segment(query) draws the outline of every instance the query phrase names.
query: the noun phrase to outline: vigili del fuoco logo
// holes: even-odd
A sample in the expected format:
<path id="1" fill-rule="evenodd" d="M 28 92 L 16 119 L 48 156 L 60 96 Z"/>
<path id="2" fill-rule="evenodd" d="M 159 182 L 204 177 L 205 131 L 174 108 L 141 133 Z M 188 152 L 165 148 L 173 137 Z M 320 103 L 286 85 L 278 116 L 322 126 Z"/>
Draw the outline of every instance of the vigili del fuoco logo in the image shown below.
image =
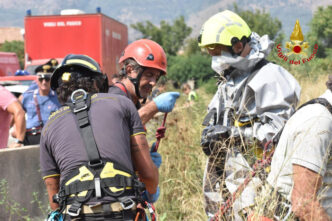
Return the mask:
<path id="1" fill-rule="evenodd" d="M 299 21 L 297 19 L 292 33 L 290 37 L 291 42 L 286 42 L 286 46 L 285 46 L 287 50 L 286 54 L 283 54 L 281 44 L 277 44 L 278 57 L 291 64 L 297 65 L 307 63 L 305 62 L 310 62 L 314 57 L 317 52 L 318 46 L 319 45 L 315 44 L 313 50 L 312 54 L 308 57 L 307 50 L 309 47 L 309 43 L 304 41 L 304 38 L 301 29 Z M 291 55 L 296 55 L 291 58 L 290 58 Z"/>

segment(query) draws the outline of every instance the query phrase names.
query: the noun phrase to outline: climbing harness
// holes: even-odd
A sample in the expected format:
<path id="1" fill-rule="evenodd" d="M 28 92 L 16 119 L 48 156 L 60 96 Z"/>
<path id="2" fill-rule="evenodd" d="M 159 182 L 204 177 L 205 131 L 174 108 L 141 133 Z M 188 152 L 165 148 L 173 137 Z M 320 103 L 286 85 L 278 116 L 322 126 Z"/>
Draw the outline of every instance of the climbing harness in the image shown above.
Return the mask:
<path id="1" fill-rule="evenodd" d="M 60 191 L 52 198 L 56 202 L 60 204 L 60 211 L 73 217 L 79 217 L 82 212 L 88 208 L 84 204 L 93 197 L 99 199 L 105 196 L 114 198 L 113 202 L 106 204 L 101 204 L 103 215 L 111 215 L 120 212 L 124 216 L 128 213 L 136 210 L 136 205 L 142 201 L 141 196 L 143 190 L 145 190 L 145 185 L 139 181 L 134 172 L 130 171 L 117 162 L 103 159 L 100 156 L 94 137 L 88 114 L 91 103 L 91 95 L 86 93 L 83 89 L 78 89 L 71 94 L 71 102 L 67 103 L 75 116 L 84 142 L 89 161 L 70 173 L 60 186 Z"/>

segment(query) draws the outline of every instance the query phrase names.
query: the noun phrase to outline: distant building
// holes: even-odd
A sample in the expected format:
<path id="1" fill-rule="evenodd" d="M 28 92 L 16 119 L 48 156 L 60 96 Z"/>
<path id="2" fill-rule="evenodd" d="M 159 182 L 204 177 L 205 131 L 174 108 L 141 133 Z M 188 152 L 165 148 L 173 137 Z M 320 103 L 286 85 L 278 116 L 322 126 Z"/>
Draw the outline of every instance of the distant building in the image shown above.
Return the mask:
<path id="1" fill-rule="evenodd" d="M 13 41 L 15 40 L 20 41 L 24 41 L 23 32 L 24 32 L 22 28 L 18 27 L 0 27 L 0 46 L 4 44 L 2 43 L 5 43 L 5 41 Z"/>

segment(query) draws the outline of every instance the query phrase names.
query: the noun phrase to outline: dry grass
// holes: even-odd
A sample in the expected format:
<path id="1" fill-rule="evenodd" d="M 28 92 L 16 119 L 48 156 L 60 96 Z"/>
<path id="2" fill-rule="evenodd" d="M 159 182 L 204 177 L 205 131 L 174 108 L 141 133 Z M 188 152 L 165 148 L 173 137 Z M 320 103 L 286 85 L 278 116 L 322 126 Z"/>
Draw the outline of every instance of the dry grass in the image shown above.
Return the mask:
<path id="1" fill-rule="evenodd" d="M 200 146 L 200 139 L 202 128 L 201 123 L 206 113 L 206 107 L 212 96 L 198 90 L 198 94 L 201 98 L 195 105 L 189 108 L 180 108 L 185 102 L 184 94 L 177 103 L 176 111 L 168 115 L 166 136 L 162 141 L 159 150 L 163 157 L 163 162 L 160 168 L 160 179 L 161 195 L 157 203 L 155 204 L 157 212 L 158 220 L 207 220 L 204 210 L 202 185 L 204 168 L 205 167 L 206 157 L 203 153 Z M 326 90 L 325 82 L 327 79 L 327 74 L 314 78 L 303 78 L 299 79 L 302 91 L 300 104 L 320 95 Z M 277 201 L 273 194 L 263 187 L 261 193 L 256 199 L 256 204 L 253 209 L 256 211 L 255 216 L 264 214 L 271 217 L 274 209 L 277 204 Z M 156 127 L 160 125 L 162 121 L 163 115 L 161 116 L 148 125 L 150 135 L 148 140 L 152 141 Z"/>
<path id="2" fill-rule="evenodd" d="M 300 104 L 304 103 L 308 101 L 313 98 L 315 98 L 321 95 L 326 89 L 325 81 L 326 83 L 328 76 L 329 75 L 321 75 L 316 79 L 312 79 L 308 78 L 299 80 L 299 82 L 302 88 Z"/>

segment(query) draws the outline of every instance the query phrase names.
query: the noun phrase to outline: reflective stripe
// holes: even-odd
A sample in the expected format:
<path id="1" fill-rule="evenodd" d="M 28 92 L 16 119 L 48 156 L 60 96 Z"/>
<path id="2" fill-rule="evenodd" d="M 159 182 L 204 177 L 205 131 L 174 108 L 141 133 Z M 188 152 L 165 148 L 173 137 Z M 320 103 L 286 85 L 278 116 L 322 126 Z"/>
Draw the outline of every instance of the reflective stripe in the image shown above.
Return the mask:
<path id="1" fill-rule="evenodd" d="M 230 22 L 228 23 L 227 23 L 223 26 L 221 27 L 217 33 L 216 38 L 216 42 L 220 42 L 220 36 L 223 31 L 224 31 L 226 25 L 227 27 L 232 25 L 236 25 L 240 27 L 242 27 L 242 24 L 238 22 Z"/>
<path id="2" fill-rule="evenodd" d="M 130 136 L 134 136 L 142 134 L 146 135 L 146 132 L 138 132 L 140 133 L 136 133 Z"/>
<path id="3" fill-rule="evenodd" d="M 97 71 L 97 67 L 95 66 L 91 63 L 87 61 L 79 59 L 70 59 L 68 60 L 67 60 L 66 64 L 76 63 L 77 65 L 77 63 L 85 65 L 89 67 L 95 71 Z"/>
<path id="4" fill-rule="evenodd" d="M 59 174 L 54 174 L 52 175 L 44 176 L 43 178 L 44 180 L 48 178 L 55 177 L 57 177 L 61 175 Z"/>

